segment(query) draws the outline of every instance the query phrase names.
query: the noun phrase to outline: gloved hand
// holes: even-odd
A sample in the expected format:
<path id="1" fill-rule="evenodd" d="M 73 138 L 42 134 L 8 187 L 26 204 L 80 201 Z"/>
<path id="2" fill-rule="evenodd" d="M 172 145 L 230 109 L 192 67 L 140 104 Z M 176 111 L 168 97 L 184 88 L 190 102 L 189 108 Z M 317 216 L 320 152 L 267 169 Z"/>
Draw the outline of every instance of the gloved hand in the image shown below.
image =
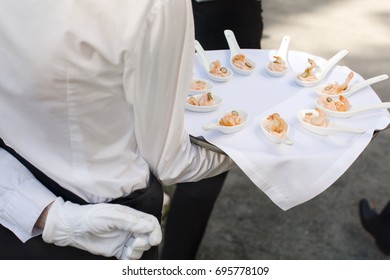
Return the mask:
<path id="1" fill-rule="evenodd" d="M 157 219 L 153 216 L 125 206 L 105 203 L 92 205 L 80 205 L 69 202 L 64 202 L 63 198 L 57 198 L 52 205 L 48 213 L 42 235 L 43 240 L 48 243 L 53 243 L 58 246 L 72 246 L 89 252 L 93 254 L 109 257 L 114 256 L 119 259 L 139 259 L 144 251 L 148 250 L 152 246 L 156 246 L 161 242 L 162 236 L 160 224 Z"/>

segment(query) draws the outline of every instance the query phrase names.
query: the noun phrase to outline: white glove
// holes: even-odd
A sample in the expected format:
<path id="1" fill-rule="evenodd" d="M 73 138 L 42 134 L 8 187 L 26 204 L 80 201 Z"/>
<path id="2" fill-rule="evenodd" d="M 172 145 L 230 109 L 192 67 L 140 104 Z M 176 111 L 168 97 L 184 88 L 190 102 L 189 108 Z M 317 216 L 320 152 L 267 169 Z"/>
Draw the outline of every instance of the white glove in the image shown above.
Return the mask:
<path id="1" fill-rule="evenodd" d="M 52 205 L 48 213 L 42 236 L 43 240 L 48 243 L 53 243 L 58 246 L 72 246 L 89 252 L 93 254 L 109 257 L 114 256 L 119 259 L 139 259 L 144 251 L 148 250 L 152 246 L 156 246 L 161 242 L 162 236 L 161 228 L 157 219 L 153 216 L 149 214 L 141 212 L 126 206 L 105 203 L 92 205 L 80 205 L 69 202 L 64 202 L 63 198 L 57 198 Z"/>

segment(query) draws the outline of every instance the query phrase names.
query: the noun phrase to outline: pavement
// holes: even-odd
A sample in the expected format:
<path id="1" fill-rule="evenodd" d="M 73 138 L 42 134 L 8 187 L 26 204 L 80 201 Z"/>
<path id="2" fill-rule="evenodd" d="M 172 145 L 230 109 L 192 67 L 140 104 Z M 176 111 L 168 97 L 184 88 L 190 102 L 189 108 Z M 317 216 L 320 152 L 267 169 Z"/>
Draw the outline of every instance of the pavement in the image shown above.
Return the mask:
<path id="1" fill-rule="evenodd" d="M 380 210 L 390 199 L 390 129 L 379 133 L 352 165 L 331 187 L 313 199 L 286 211 L 281 210 L 236 167 L 230 172 L 222 191 L 217 201 L 197 256 L 201 260 L 390 260 L 390 256 L 386 256 L 378 250 L 372 237 L 361 226 L 358 214 L 358 203 L 361 198 L 367 198 Z M 263 0 L 264 36 L 262 43 L 262 49 L 277 49 L 284 34 L 291 36 L 290 49 L 308 52 L 328 59 L 341 49 L 347 49 L 350 53 L 341 61 L 366 79 L 382 74 L 390 74 L 390 2 L 386 0 L 336 0 L 321 1 L 305 0 L 286 1 L 280 0 Z M 383 101 L 390 101 L 390 79 L 371 86 Z"/>

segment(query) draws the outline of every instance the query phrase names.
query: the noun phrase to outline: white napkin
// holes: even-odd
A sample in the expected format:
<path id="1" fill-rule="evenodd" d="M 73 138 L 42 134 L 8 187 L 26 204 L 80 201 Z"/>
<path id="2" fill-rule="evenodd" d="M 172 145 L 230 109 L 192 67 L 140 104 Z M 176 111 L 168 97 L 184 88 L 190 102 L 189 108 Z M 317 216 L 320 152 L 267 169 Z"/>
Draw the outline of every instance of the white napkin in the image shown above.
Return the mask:
<path id="1" fill-rule="evenodd" d="M 296 114 L 300 109 L 309 108 L 315 108 L 315 101 L 318 97 L 311 88 L 301 87 L 295 83 L 294 78 L 298 72 L 302 72 L 308 65 L 307 58 L 311 57 L 320 65 L 324 62 L 322 58 L 302 52 L 290 51 L 289 56 L 290 70 L 284 77 L 272 77 L 264 70 L 269 57 L 275 51 L 259 50 L 242 50 L 246 55 L 256 62 L 256 68 L 250 76 L 243 76 L 236 74 L 226 83 L 214 83 L 213 92 L 223 98 L 223 105 L 217 110 L 209 113 L 185 112 L 185 125 L 188 132 L 194 136 L 202 136 L 209 142 L 215 145 L 229 155 L 249 178 L 277 205 L 284 211 L 313 198 L 329 187 L 348 169 L 369 143 L 372 138 L 373 131 L 383 129 L 390 123 L 390 113 L 385 109 L 372 111 L 347 119 L 340 119 L 332 118 L 334 122 L 342 125 L 362 128 L 368 131 L 364 134 L 353 134 L 341 133 L 324 136 L 318 135 L 306 130 L 299 124 Z M 218 131 L 205 131 L 201 128 L 203 124 L 216 121 L 221 113 L 231 109 L 243 109 L 249 113 L 249 122 L 243 130 L 233 134 L 224 134 Z M 260 120 L 269 114 L 277 112 L 290 124 L 291 137 L 294 141 L 294 145 L 277 144 L 270 141 L 262 132 L 260 128 Z M 353 105 L 373 104 L 382 102 L 370 86 L 348 98 Z M 331 83 L 337 82 L 342 83 L 351 70 L 345 66 L 337 66 L 331 73 L 327 80 Z M 210 62 L 216 59 L 221 60 L 222 64 L 229 67 L 229 51 L 207 51 Z M 207 79 L 199 58 L 196 54 L 194 76 Z M 355 73 L 351 84 L 364 80 L 359 74 Z"/>

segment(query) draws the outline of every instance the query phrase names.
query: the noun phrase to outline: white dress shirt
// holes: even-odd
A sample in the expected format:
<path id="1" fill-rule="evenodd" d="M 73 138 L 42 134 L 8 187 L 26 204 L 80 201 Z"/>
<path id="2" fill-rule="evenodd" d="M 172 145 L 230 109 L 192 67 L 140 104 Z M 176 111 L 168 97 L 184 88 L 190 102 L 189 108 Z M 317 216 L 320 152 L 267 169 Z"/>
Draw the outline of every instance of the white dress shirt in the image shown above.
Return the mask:
<path id="1" fill-rule="evenodd" d="M 191 144 L 188 135 L 184 130 L 184 104 L 192 76 L 194 53 L 194 37 L 191 4 L 189 0 L 73 0 L 61 1 L 39 0 L 0 0 L 0 135 L 8 145 L 58 183 L 91 203 L 104 202 L 130 193 L 147 185 L 150 170 L 165 184 L 196 180 L 218 174 L 229 169 L 233 165 L 229 158 Z M 53 195 L 40 185 L 27 170 L 1 149 L 0 167 L 2 171 L 0 187 L 0 223 L 10 229 L 22 240 L 27 240 L 32 234 L 33 225 L 43 208 L 54 199 Z"/>

